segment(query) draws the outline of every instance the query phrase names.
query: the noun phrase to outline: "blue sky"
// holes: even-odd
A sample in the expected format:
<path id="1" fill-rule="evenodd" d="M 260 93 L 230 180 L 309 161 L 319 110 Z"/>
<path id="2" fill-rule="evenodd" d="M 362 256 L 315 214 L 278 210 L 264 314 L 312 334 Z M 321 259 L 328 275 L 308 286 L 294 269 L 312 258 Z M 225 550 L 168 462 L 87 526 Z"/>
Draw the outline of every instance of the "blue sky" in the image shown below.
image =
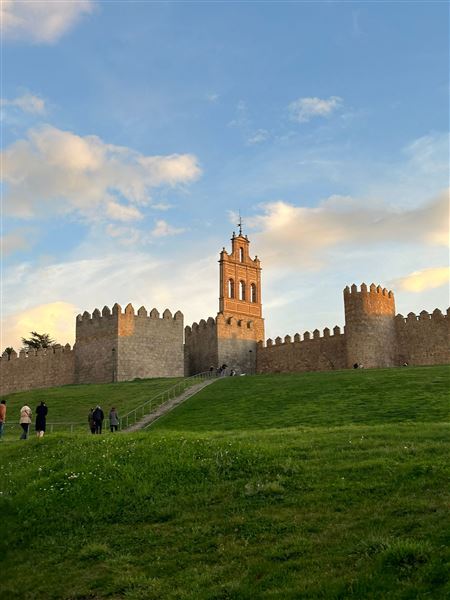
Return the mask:
<path id="1" fill-rule="evenodd" d="M 268 337 L 343 324 L 342 288 L 351 283 L 372 282 L 394 289 L 399 313 L 448 307 L 449 66 L 448 61 L 448 5 L 444 2 L 312 2 L 308 3 L 212 2 L 21 2 L 2 1 L 2 165 L 3 221 L 2 244 L 2 346 L 19 346 L 19 338 L 31 329 L 50 331 L 60 342 L 73 341 L 74 314 L 115 302 L 184 311 L 186 324 L 217 313 L 218 251 L 228 243 L 240 209 L 254 252 L 262 259 L 264 312 Z"/>

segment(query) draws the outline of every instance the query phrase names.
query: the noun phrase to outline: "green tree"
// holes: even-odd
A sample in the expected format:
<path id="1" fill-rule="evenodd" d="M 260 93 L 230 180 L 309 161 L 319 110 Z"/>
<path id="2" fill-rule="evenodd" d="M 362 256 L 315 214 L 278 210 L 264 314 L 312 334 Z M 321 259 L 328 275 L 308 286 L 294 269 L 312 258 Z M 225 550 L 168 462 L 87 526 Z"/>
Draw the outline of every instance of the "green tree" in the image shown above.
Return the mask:
<path id="1" fill-rule="evenodd" d="M 49 334 L 46 333 L 40 334 L 34 331 L 30 332 L 31 336 L 30 338 L 22 338 L 22 343 L 26 351 L 33 350 L 31 349 L 47 348 L 51 347 L 55 345 L 55 340 L 52 339 Z"/>

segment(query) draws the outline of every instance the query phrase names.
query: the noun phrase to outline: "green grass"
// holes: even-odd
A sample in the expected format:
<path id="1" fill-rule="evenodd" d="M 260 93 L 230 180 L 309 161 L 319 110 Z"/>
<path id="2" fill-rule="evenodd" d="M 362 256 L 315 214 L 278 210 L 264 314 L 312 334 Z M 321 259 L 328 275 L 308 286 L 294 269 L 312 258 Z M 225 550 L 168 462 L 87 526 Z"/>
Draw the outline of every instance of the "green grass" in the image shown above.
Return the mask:
<path id="1" fill-rule="evenodd" d="M 178 410 L 157 421 L 153 427 L 160 429 L 202 431 L 250 430 L 270 428 L 332 426 L 339 426 L 351 424 L 381 424 L 385 422 L 450 422 L 450 367 L 432 367 L 373 370 L 353 370 L 329 372 L 317 372 L 286 375 L 269 375 L 220 379 L 217 383 L 206 388 L 189 402 L 180 406 Z"/>
<path id="2" fill-rule="evenodd" d="M 39 389 L 2 396 L 7 402 L 7 421 L 6 434 L 7 438 L 18 438 L 21 431 L 19 425 L 20 408 L 27 403 L 33 410 L 33 421 L 30 432 L 34 433 L 34 419 L 35 409 L 42 400 L 46 402 L 49 410 L 47 418 L 48 423 L 80 423 L 80 429 L 88 430 L 87 417 L 90 408 L 94 408 L 98 404 L 103 408 L 106 418 L 112 406 L 117 409 L 120 416 L 139 406 L 154 396 L 178 383 L 183 378 L 156 378 L 110 384 L 70 385 L 55 388 Z M 67 426 L 54 426 L 55 431 L 68 431 Z"/>
<path id="3" fill-rule="evenodd" d="M 21 443 L 4 442 L 0 448 L 0 512 L 2 516 L 0 597 L 11 599 L 160 599 L 225 600 L 324 598 L 401 599 L 450 597 L 450 531 L 447 525 L 450 496 L 450 441 L 446 367 L 416 369 L 231 378 L 214 383 L 145 432 L 131 435 L 73 436 L 54 435 Z"/>

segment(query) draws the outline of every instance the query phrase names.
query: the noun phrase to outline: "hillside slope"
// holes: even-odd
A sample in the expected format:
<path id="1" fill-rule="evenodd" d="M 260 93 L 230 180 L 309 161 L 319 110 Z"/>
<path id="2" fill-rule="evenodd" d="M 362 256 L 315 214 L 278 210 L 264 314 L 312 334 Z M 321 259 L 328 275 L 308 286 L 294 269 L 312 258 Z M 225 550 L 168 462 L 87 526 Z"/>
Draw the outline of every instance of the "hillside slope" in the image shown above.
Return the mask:
<path id="1" fill-rule="evenodd" d="M 0 444 L 0 508 L 4 527 L 0 539 L 2 562 L 0 597 L 11 599 L 211 599 L 386 598 L 444 598 L 450 595 L 450 537 L 446 524 L 450 499 L 450 442 L 446 388 L 448 370 L 434 367 L 407 371 L 367 372 L 357 380 L 365 385 L 373 378 L 375 390 L 390 385 L 384 407 L 374 413 L 374 391 L 370 395 L 372 403 L 361 401 L 361 386 L 349 391 L 345 373 L 334 379 L 334 395 L 321 398 L 319 389 L 330 390 L 330 374 L 225 379 L 215 383 L 146 432 L 131 435 L 59 436 Z M 311 397 L 302 404 L 286 401 L 298 387 L 311 390 Z M 427 390 L 433 398 L 428 410 L 420 410 Z M 244 392 L 252 410 L 237 409 Z M 388 411 L 389 395 L 395 410 Z"/>

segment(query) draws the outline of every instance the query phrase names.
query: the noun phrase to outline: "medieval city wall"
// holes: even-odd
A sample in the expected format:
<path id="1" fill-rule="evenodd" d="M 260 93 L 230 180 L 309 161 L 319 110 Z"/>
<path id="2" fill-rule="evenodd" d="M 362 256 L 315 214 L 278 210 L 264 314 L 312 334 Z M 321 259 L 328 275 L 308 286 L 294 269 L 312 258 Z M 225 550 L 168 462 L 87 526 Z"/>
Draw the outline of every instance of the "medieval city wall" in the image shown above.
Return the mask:
<path id="1" fill-rule="evenodd" d="M 297 332 L 292 339 L 288 334 L 284 339 L 278 337 L 274 340 L 268 339 L 265 345 L 261 342 L 257 346 L 256 373 L 289 373 L 307 371 L 316 371 L 340 369 L 344 369 L 347 361 L 345 335 L 341 333 L 340 328 L 336 326 L 333 330 L 333 336 L 328 328 L 325 328 L 322 334 L 316 329 L 311 336 L 310 332 L 305 332 L 302 337 Z"/>
<path id="2" fill-rule="evenodd" d="M 123 313 L 119 313 L 118 327 L 117 362 L 117 381 L 124 381 L 139 378 L 166 377 L 184 377 L 183 314 L 178 311 L 173 315 L 167 308 L 161 316 L 155 308 L 148 315 L 146 309 L 141 306 L 136 315 L 133 307 L 130 303 Z"/>
<path id="3" fill-rule="evenodd" d="M 21 350 L 18 356 L 15 351 L 8 357 L 4 354 L 0 360 L 0 396 L 15 392 L 33 389 L 59 386 L 75 383 L 75 354 L 68 343 L 65 347 L 59 346 L 27 352 Z"/>
<path id="4" fill-rule="evenodd" d="M 406 363 L 410 365 L 434 365 L 450 363 L 450 308 L 445 316 L 438 308 L 430 315 L 427 311 L 423 311 L 417 316 L 412 312 L 405 318 L 400 314 L 396 316 L 395 321 L 397 340 L 398 356 L 397 360 L 399 365 Z"/>
<path id="5" fill-rule="evenodd" d="M 193 323 L 192 327 L 188 326 L 185 329 L 186 375 L 192 375 L 209 370 L 211 366 L 217 367 L 219 364 L 217 340 L 217 330 L 215 318 L 209 317 L 206 321 L 202 319 L 199 323 Z"/>

